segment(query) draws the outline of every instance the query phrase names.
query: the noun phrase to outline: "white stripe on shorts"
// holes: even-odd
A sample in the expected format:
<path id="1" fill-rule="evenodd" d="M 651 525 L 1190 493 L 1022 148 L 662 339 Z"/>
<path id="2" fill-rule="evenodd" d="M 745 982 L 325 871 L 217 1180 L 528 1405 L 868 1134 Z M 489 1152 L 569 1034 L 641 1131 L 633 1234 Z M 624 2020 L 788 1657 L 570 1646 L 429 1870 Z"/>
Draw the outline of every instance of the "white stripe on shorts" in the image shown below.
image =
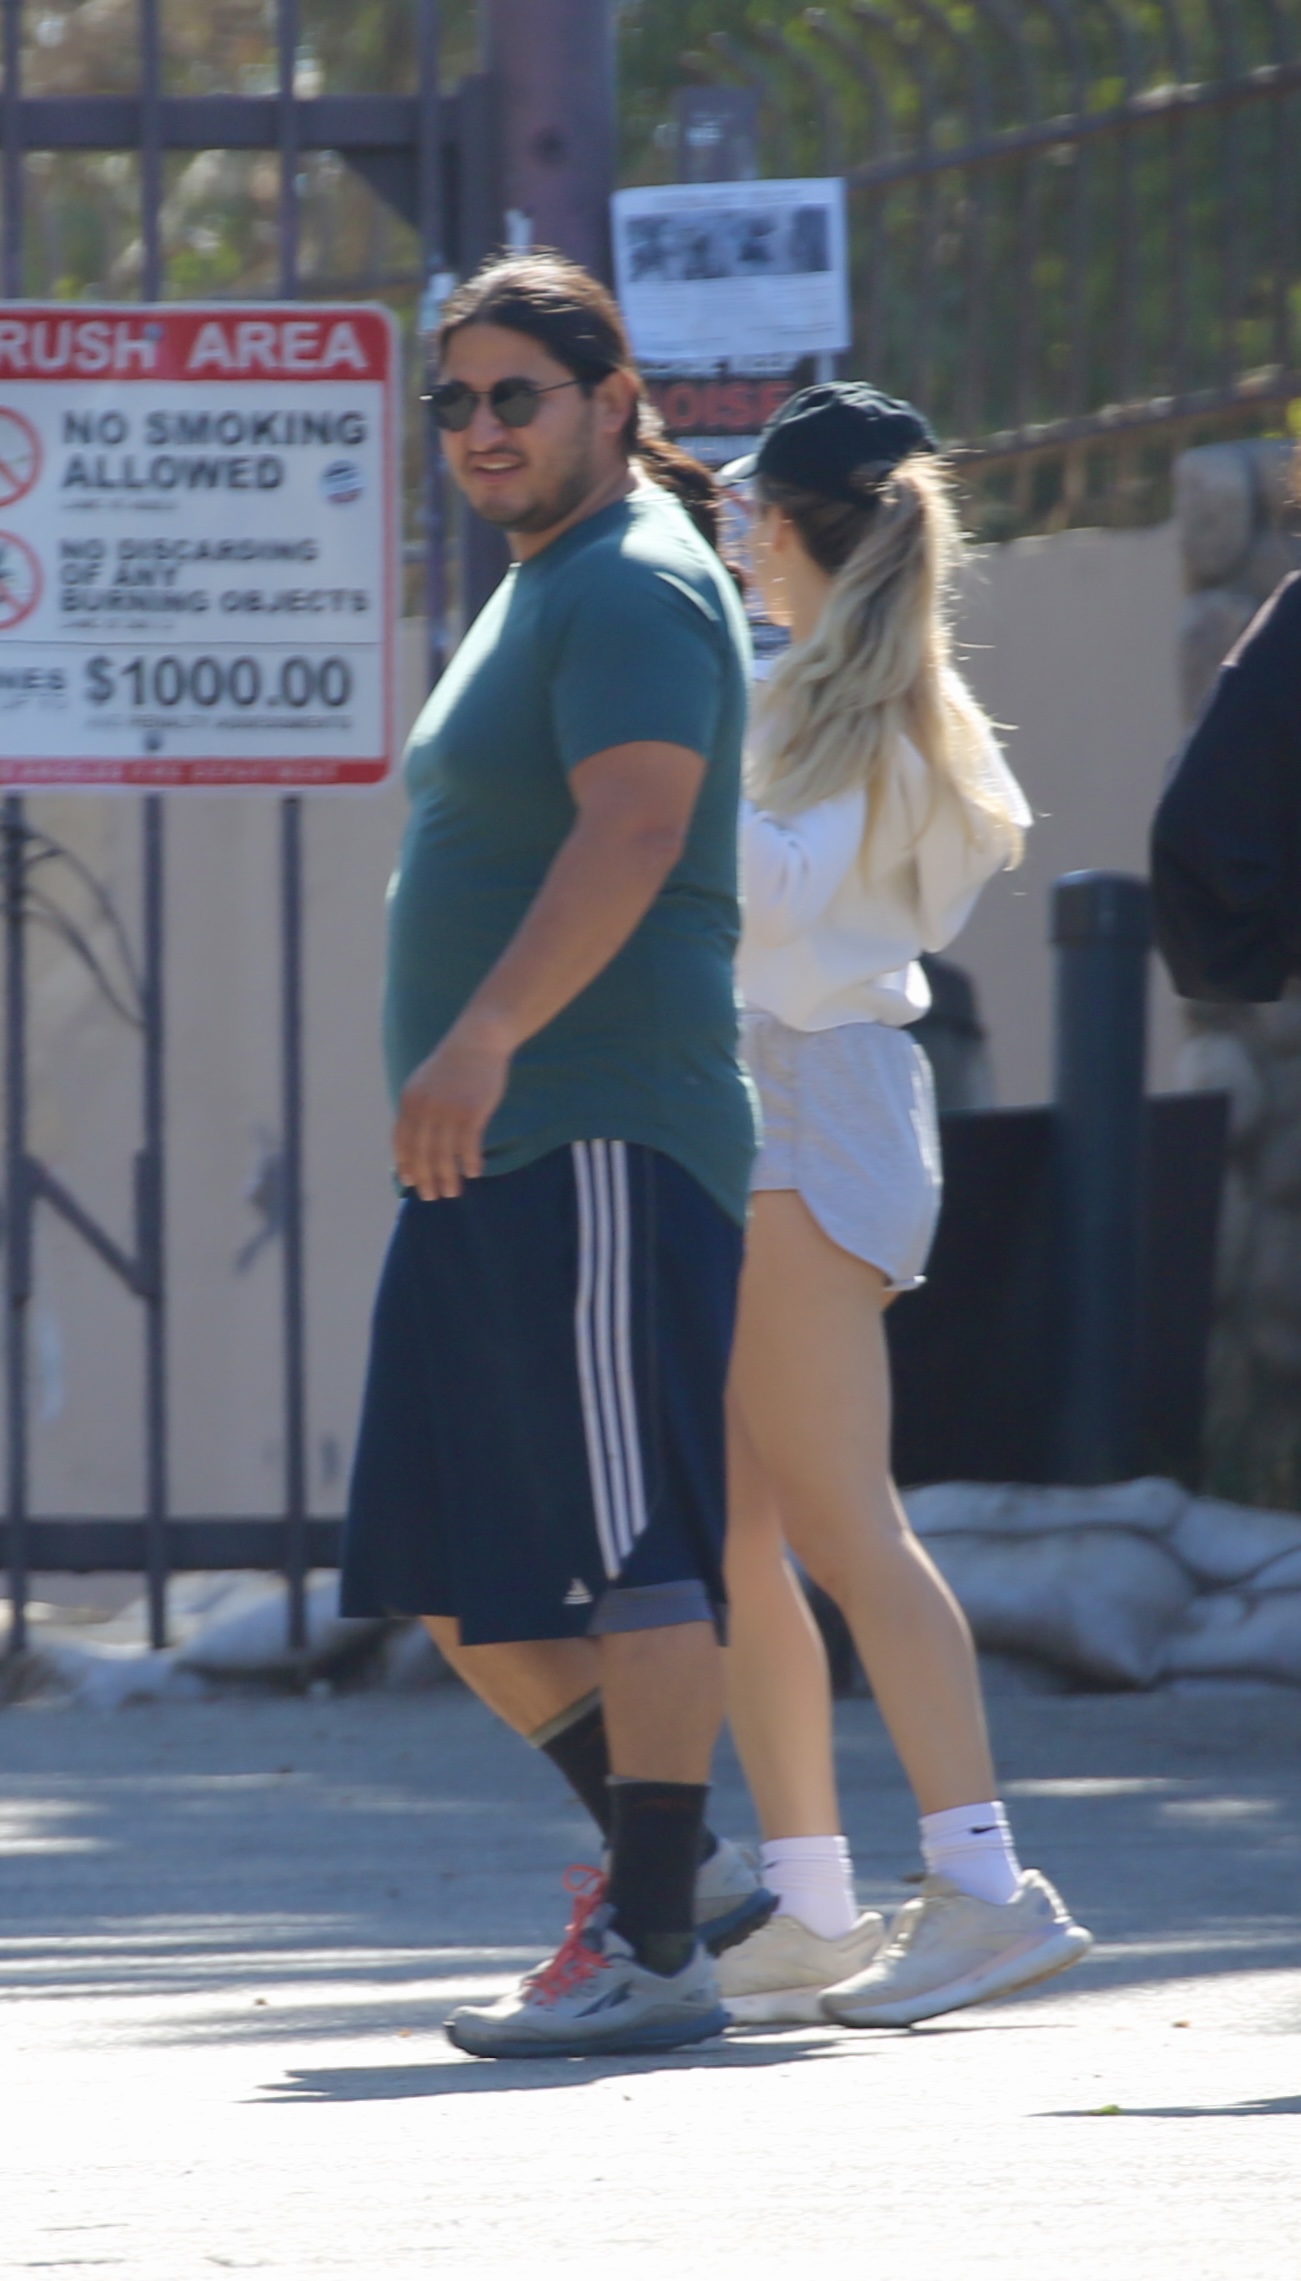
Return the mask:
<path id="1" fill-rule="evenodd" d="M 578 1209 L 579 1265 L 575 1320 L 578 1372 L 596 1526 L 604 1567 L 613 1580 L 620 1572 L 646 1525 L 647 1515 L 631 1351 L 631 1234 L 626 1145 L 618 1141 L 579 1142 L 572 1145 Z"/>
<path id="2" fill-rule="evenodd" d="M 626 1143 L 601 1144 L 609 1147 L 614 1197 L 616 1318 L 615 1325 L 615 1356 L 632 1542 L 642 1535 L 648 1523 L 632 1361 L 631 1320 L 631 1222 Z"/>

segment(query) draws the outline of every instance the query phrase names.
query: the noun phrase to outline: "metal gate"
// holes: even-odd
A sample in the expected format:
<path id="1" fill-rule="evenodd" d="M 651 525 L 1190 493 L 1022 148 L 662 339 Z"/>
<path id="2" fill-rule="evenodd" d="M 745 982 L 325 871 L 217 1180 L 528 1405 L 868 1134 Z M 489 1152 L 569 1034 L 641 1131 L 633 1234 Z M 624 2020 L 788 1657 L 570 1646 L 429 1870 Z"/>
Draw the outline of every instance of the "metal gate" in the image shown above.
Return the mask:
<path id="1" fill-rule="evenodd" d="M 278 1218 L 282 1244 L 284 1471 L 282 1511 L 264 1519 L 176 1520 L 169 1508 L 166 1239 L 165 801 L 153 793 L 141 801 L 142 879 L 138 959 L 121 933 L 132 998 L 122 1009 L 140 1033 L 142 1069 L 140 1143 L 134 1162 L 134 1244 L 127 1252 L 29 1148 L 27 931 L 41 911 L 41 867 L 69 853 L 33 826 L 19 797 L 4 801 L 5 1067 L 4 1194 L 7 1472 L 5 1542 L 12 1610 L 11 1649 L 25 1646 L 28 1581 L 32 1569 L 137 1569 L 147 1578 L 150 1641 L 165 1643 L 167 1576 L 177 1569 L 263 1567 L 286 1574 L 290 1643 L 304 1642 L 306 1570 L 337 1557 L 338 1523 L 311 1521 L 306 1501 L 303 1198 L 303 867 L 301 799 L 280 803 L 279 888 L 280 1140 Z M 458 231 L 463 258 L 473 258 L 491 235 L 479 185 L 487 151 L 480 85 L 471 81 L 449 105 L 439 101 L 439 0 L 414 0 L 419 84 L 413 94 L 304 95 L 296 85 L 302 37 L 299 0 L 274 0 L 276 80 L 274 93 L 187 96 L 166 94 L 160 0 L 138 0 L 139 85 L 137 94 L 26 95 L 22 77 L 24 0 L 3 0 L 3 223 L 0 238 L 0 292 L 19 298 L 24 286 L 25 163 L 32 153 L 133 152 L 138 161 L 141 298 L 158 301 L 166 285 L 161 226 L 164 158 L 172 151 L 270 152 L 279 168 L 277 295 L 292 300 L 299 288 L 299 169 L 305 152 L 333 150 L 417 230 L 424 286 L 445 269 L 448 227 Z M 33 1222 L 41 1206 L 62 1217 L 139 1302 L 143 1317 L 145 1493 L 142 1519 L 37 1519 L 30 1512 L 29 1304 L 33 1287 Z M 422 537 L 431 680 L 440 668 L 446 611 L 439 475 L 431 436 L 425 453 Z"/>

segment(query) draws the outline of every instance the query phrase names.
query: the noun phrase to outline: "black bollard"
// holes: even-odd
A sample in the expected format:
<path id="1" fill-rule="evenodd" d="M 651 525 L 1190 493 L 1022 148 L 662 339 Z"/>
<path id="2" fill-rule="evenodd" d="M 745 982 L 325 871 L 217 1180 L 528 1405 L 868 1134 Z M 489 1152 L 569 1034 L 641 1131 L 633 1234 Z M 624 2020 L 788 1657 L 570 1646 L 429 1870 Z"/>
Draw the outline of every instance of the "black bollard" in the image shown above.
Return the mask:
<path id="1" fill-rule="evenodd" d="M 1147 965 L 1151 934 L 1149 889 L 1138 877 L 1083 871 L 1057 881 L 1052 902 L 1052 939 L 1057 953 L 1055 1079 L 1058 1138 L 1062 1364 L 1056 1478 L 1065 1483 L 1093 1483 L 1133 1477 L 1141 1461 L 1141 1398 Z"/>

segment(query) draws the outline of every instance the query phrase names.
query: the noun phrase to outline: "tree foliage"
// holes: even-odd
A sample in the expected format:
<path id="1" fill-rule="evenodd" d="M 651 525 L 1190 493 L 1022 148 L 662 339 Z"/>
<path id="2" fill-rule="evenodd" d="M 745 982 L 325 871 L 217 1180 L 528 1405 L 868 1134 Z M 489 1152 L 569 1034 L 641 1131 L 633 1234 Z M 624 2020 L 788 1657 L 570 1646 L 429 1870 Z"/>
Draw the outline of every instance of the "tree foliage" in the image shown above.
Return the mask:
<path id="1" fill-rule="evenodd" d="M 857 182 L 850 199 L 854 318 L 853 367 L 923 401 L 947 435 L 974 438 L 1132 402 L 1218 389 L 1252 374 L 1296 369 L 1301 322 L 1300 249 L 1293 145 L 1301 102 L 1296 97 L 1228 106 L 1012 153 L 1000 163 L 908 173 L 909 154 L 958 152 L 1037 122 L 1115 111 L 1128 97 L 1191 82 L 1210 89 L 1297 52 L 1301 0 L 970 0 L 840 0 L 803 10 L 763 0 L 630 0 L 620 19 L 625 178 L 670 180 L 677 160 L 671 90 L 688 76 L 751 86 L 760 98 L 760 171 L 769 174 L 842 172 L 896 161 L 894 180 Z"/>
<path id="2" fill-rule="evenodd" d="M 852 198 L 854 366 L 924 400 L 947 434 L 971 437 L 1122 401 L 1209 386 L 1295 357 L 1299 306 L 1294 98 L 1042 150 L 1014 163 L 858 188 Z M 1301 0 L 913 0 L 839 1 L 802 11 L 777 0 L 616 0 L 623 181 L 669 180 L 675 171 L 674 91 L 692 77 L 748 82 L 761 94 L 761 172 L 830 172 L 930 145 L 941 152 L 1031 120 L 1114 107 L 1133 89 L 1235 76 L 1301 43 Z M 37 295 L 136 297 L 142 284 L 138 165 L 132 154 L 34 154 L 25 161 L 25 290 Z M 280 178 L 275 154 L 209 152 L 168 157 L 162 222 L 166 292 L 171 296 L 262 295 L 277 290 Z M 419 264 L 413 233 L 335 153 L 304 154 L 299 175 L 302 289 L 323 294 L 384 293 L 410 321 Z M 127 92 L 139 84 L 138 0 L 27 0 L 23 73 L 28 93 Z M 412 89 L 416 78 L 412 0 L 301 0 L 300 93 Z M 162 0 L 167 93 L 270 92 L 277 86 L 274 0 Z M 445 81 L 452 84 L 477 61 L 477 0 L 442 0 Z"/>

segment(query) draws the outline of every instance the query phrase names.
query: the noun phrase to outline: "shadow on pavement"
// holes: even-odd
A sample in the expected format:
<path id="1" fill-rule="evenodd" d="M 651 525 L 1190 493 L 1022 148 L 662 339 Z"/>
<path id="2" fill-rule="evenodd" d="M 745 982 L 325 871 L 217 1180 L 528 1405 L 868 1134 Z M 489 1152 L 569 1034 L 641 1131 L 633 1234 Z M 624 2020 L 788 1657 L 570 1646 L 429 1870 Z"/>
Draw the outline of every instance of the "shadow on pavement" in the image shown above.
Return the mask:
<path id="1" fill-rule="evenodd" d="M 611 2054 L 604 2058 L 509 2061 L 464 2059 L 445 2062 L 289 2070 L 281 2085 L 267 2085 L 257 2104 L 324 2104 L 416 2099 L 472 2093 L 571 2088 L 576 2084 L 711 2067 L 735 2070 L 782 2066 L 819 2057 L 845 2044 L 843 2038 L 828 2036 L 795 2044 L 721 2043 L 658 2054 Z"/>
<path id="2" fill-rule="evenodd" d="M 1270 2116 L 1301 2115 L 1301 2094 L 1251 2100 L 1222 2105 L 1143 2107 L 1110 2107 L 1103 2109 L 1083 2109 L 1055 2110 L 1039 2119 L 1080 2119 L 1101 2115 L 1109 2119 L 1257 2119 Z"/>
<path id="3" fill-rule="evenodd" d="M 383 1927 L 348 1918 L 268 1920 L 250 1915 L 215 1925 L 202 1917 L 100 1922 L 92 1933 L 0 1938 L 0 1991 L 66 2007 L 93 2000 L 126 2001 L 142 2007 L 127 2031 L 139 2044 L 248 2045 L 401 2034 L 436 2035 L 452 2004 L 494 1993 L 537 1960 L 542 1945 L 453 1949 L 383 1946 Z M 945 2034 L 1025 2033 L 1053 2025 L 1038 2015 L 1040 2003 L 1055 2006 L 1062 1996 L 1101 1998 L 1171 1984 L 1227 1982 L 1269 1974 L 1279 1992 L 1271 2007 L 1271 2025 L 1301 2026 L 1301 1944 L 1295 1926 L 1272 1920 L 1172 1930 L 1155 1926 L 1147 1936 L 1107 1943 L 1077 1969 L 1015 1999 L 904 2030 L 858 2030 L 848 2041 L 922 2040 Z M 764 2065 L 775 2053 L 735 2038 L 702 2056 L 701 2064 Z M 794 2040 L 776 2047 L 777 2058 L 809 2056 Z M 358 1936 L 368 1932 L 375 1946 L 363 1946 Z"/>
<path id="4" fill-rule="evenodd" d="M 72 1711 L 4 1711 L 0 1779 L 0 1992 L 77 2013 L 83 2004 L 115 2006 L 114 2031 L 141 2043 L 262 2044 L 432 2031 L 451 2003 L 486 1994 L 546 1954 L 564 1920 L 558 1868 L 591 1838 L 549 1767 L 503 1732 L 467 1697 L 441 1690 L 432 1697 L 224 1702 L 101 1716 Z M 1252 1996 L 1261 2027 L 1301 2029 L 1301 1932 L 1294 1903 L 1301 1863 L 1301 1689 L 1296 1699 L 1128 1697 L 1002 1700 L 994 1707 L 1023 1858 L 1044 1863 L 1100 1946 L 1078 1971 L 998 2013 L 965 2015 L 948 2033 L 1027 2033 L 1038 2006 L 1195 1981 L 1229 1990 L 1242 1975 L 1275 1976 L 1275 1992 Z M 907 1893 L 897 1874 L 917 1843 L 912 1805 L 873 1705 L 858 1700 L 838 1705 L 848 1824 L 866 1902 L 893 1908 Z M 744 1830 L 751 1815 L 727 1753 L 719 1762 L 719 1827 Z M 733 2044 L 697 2064 L 758 2067 L 796 2056 L 793 2045 Z M 326 2097 L 304 2077 L 287 2097 Z"/>

